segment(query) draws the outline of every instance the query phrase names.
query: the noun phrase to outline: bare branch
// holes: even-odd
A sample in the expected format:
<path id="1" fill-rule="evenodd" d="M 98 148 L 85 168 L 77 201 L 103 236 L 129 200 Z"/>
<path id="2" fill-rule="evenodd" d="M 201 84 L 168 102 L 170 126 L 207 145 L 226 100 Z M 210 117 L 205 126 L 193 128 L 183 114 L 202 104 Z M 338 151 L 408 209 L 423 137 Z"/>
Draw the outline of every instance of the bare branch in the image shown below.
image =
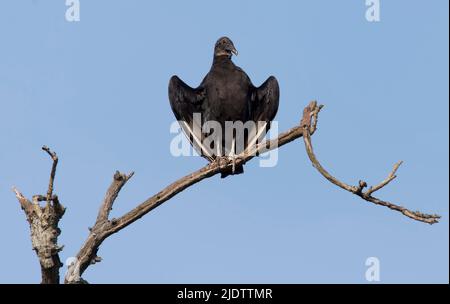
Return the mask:
<path id="1" fill-rule="evenodd" d="M 440 217 L 436 215 L 429 215 L 418 212 L 413 212 L 403 207 L 371 197 L 371 194 L 386 186 L 395 178 L 395 174 L 401 163 L 397 163 L 392 171 L 384 181 L 365 192 L 362 191 L 367 187 L 367 183 L 360 180 L 358 186 L 351 186 L 337 179 L 325 170 L 315 156 L 311 142 L 311 136 L 317 129 L 318 115 L 323 106 L 313 100 L 304 110 L 302 119 L 299 126 L 293 128 L 279 135 L 277 139 L 267 140 L 248 149 L 236 157 L 234 162 L 227 158 L 218 158 L 213 162 L 171 184 L 146 200 L 130 211 L 118 218 L 109 220 L 110 211 L 118 194 L 127 181 L 132 177 L 133 173 L 128 175 L 116 172 L 100 208 L 95 224 L 90 230 L 89 236 L 78 253 L 76 262 L 70 266 L 65 278 L 65 283 L 85 283 L 81 276 L 89 266 L 102 260 L 97 255 L 100 246 L 107 237 L 123 229 L 185 189 L 205 179 L 227 170 L 236 165 L 242 165 L 258 155 L 280 147 L 296 139 L 303 136 L 306 149 L 312 163 L 322 175 L 332 183 L 374 204 L 381 205 L 400 212 L 406 216 L 416 220 L 431 224 L 436 223 Z"/>
<path id="2" fill-rule="evenodd" d="M 303 136 L 306 136 L 306 140 L 304 137 L 305 146 L 309 157 L 314 167 L 328 180 L 332 183 L 343 189 L 348 191 L 354 193 L 358 192 L 361 187 L 362 189 L 363 183 L 359 183 L 362 185 L 359 187 L 351 186 L 343 182 L 342 182 L 334 177 L 324 168 L 322 166 L 314 154 L 310 139 L 310 134 L 308 128 L 305 127 L 303 130 Z"/>
<path id="3" fill-rule="evenodd" d="M 103 202 L 100 209 L 97 217 L 96 224 L 98 224 L 102 222 L 107 221 L 114 202 L 118 195 L 120 191 L 125 184 L 134 174 L 134 172 L 130 173 L 129 175 L 123 174 L 118 171 L 117 170 L 113 177 L 113 181 L 108 189 Z"/>
<path id="4" fill-rule="evenodd" d="M 49 204 L 52 196 L 53 191 L 53 187 L 56 171 L 57 164 L 58 162 L 58 158 L 55 152 L 52 152 L 48 147 L 44 145 L 42 148 L 42 150 L 46 151 L 49 155 L 52 158 L 53 162 L 51 170 L 48 188 L 47 195 L 47 204 Z"/>
<path id="5" fill-rule="evenodd" d="M 119 218 L 108 221 L 104 221 L 108 208 L 114 201 L 120 188 L 118 187 L 120 183 L 114 179 L 109 189 L 99 212 L 96 223 L 91 230 L 87 239 L 78 253 L 76 263 L 68 269 L 65 280 L 66 283 L 77 283 L 82 280 L 81 276 L 86 269 L 91 265 L 93 260 L 97 257 L 97 252 L 102 242 L 110 235 L 116 233 L 131 224 L 185 189 L 207 178 L 229 169 L 233 166 L 233 161 L 226 158 L 219 158 L 214 162 L 210 163 L 202 168 L 176 181 L 146 200 L 130 211 Z M 264 153 L 282 146 L 302 136 L 303 132 L 303 126 L 297 126 L 279 135 L 277 139 L 267 140 L 259 144 L 237 156 L 234 165 L 239 165 L 244 164 L 249 161 L 257 155 Z M 314 101 L 306 108 L 304 114 L 309 118 L 314 117 L 317 122 L 317 114 L 321 107 Z M 310 130 L 315 131 L 315 126 Z M 118 173 L 123 178 L 124 174 Z M 110 192 L 116 195 L 109 195 Z M 122 185 L 128 180 L 128 177 Z"/>
<path id="6" fill-rule="evenodd" d="M 47 195 L 34 195 L 31 201 L 24 196 L 19 190 L 14 187 L 13 190 L 23 210 L 30 225 L 32 245 L 38 257 L 41 266 L 42 284 L 58 284 L 60 279 L 59 274 L 59 269 L 62 265 L 58 254 L 64 247 L 57 244 L 57 238 L 60 234 L 60 230 L 58 226 L 60 220 L 65 212 L 65 208 L 60 204 L 57 196 L 53 194 L 53 185 L 56 169 L 58 159 L 56 153 L 52 152 L 44 145 L 43 150 L 47 152 L 52 158 L 53 162 Z M 47 201 L 46 206 L 42 208 L 39 204 L 40 201 Z"/>
<path id="7" fill-rule="evenodd" d="M 19 190 L 15 187 L 12 188 L 12 189 L 16 196 L 20 204 L 22 209 L 24 210 L 27 215 L 28 212 L 32 212 L 30 210 L 31 207 L 32 209 L 32 204 Z"/>
<path id="8" fill-rule="evenodd" d="M 379 184 L 371 188 L 366 192 L 361 191 L 368 185 L 364 181 L 360 181 L 358 186 L 351 186 L 341 181 L 334 177 L 324 169 L 316 157 L 313 150 L 309 129 L 305 127 L 303 131 L 303 137 L 307 153 L 314 167 L 329 181 L 345 190 L 357 195 L 363 199 L 378 205 L 384 206 L 396 211 L 400 212 L 404 215 L 415 220 L 431 224 L 437 223 L 440 217 L 441 216 L 435 214 L 433 215 L 425 214 L 418 211 L 413 212 L 404 207 L 396 205 L 386 201 L 381 200 L 370 195 L 385 186 L 396 177 L 395 174 L 402 162 L 397 163 L 392 171 L 386 179 Z"/>
<path id="9" fill-rule="evenodd" d="M 318 119 L 318 115 L 320 111 L 323 107 L 323 105 L 319 105 L 318 106 L 317 101 L 313 101 L 306 107 L 305 107 L 300 125 L 300 126 L 304 128 L 308 128 L 311 135 L 313 135 L 317 128 Z"/>
<path id="10" fill-rule="evenodd" d="M 233 163 L 230 159 L 224 158 L 220 158 L 215 161 L 200 169 L 184 177 L 173 183 L 155 195 L 149 198 L 132 210 L 116 220 L 115 225 L 112 226 L 108 232 L 112 234 L 124 228 L 149 212 L 185 189 L 199 182 L 204 179 L 215 175 L 232 167 Z M 236 160 L 235 165 L 239 165 L 244 164 L 257 155 L 264 153 L 282 146 L 302 136 L 303 131 L 303 127 L 294 127 L 288 131 L 279 135 L 277 139 L 269 140 L 255 146 L 255 148 L 238 155 Z M 317 116 L 318 112 L 322 106 L 318 106 L 314 100 L 308 107 L 310 110 L 306 111 L 307 115 Z M 315 126 L 313 126 L 313 133 L 315 130 Z"/>
<path id="11" fill-rule="evenodd" d="M 394 165 L 393 169 L 385 180 L 384 180 L 379 184 L 375 186 L 369 188 L 369 189 L 366 193 L 366 195 L 370 196 L 373 193 L 379 190 L 388 184 L 398 176 L 395 175 L 398 169 L 401 165 L 404 162 L 400 161 Z"/>

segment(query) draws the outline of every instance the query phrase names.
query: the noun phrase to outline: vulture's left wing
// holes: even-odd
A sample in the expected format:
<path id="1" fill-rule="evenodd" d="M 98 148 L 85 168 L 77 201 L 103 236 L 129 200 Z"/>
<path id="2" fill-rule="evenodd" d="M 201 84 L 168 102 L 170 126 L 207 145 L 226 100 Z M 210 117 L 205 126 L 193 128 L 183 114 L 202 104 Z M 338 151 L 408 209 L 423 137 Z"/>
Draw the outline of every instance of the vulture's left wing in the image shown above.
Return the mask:
<path id="1" fill-rule="evenodd" d="M 254 89 L 251 100 L 251 112 L 252 120 L 257 123 L 258 127 L 256 135 L 253 139 L 249 139 L 248 147 L 253 146 L 257 141 L 261 141 L 262 139 L 270 128 L 271 121 L 274 119 L 278 109 L 279 103 L 279 87 L 278 82 L 274 76 L 270 76 L 260 87 Z M 260 126 L 262 123 L 262 127 Z"/>

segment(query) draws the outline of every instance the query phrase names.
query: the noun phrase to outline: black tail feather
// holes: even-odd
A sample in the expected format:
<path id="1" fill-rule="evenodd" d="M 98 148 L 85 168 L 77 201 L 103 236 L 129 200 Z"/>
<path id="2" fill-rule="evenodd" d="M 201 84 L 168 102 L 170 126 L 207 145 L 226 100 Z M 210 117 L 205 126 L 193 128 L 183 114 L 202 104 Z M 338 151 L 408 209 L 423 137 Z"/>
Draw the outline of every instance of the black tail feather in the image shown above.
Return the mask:
<path id="1" fill-rule="evenodd" d="M 236 165 L 235 170 L 233 173 L 232 168 L 227 169 L 226 171 L 221 172 L 221 178 L 225 178 L 230 175 L 235 175 L 244 173 L 244 170 L 243 165 Z"/>

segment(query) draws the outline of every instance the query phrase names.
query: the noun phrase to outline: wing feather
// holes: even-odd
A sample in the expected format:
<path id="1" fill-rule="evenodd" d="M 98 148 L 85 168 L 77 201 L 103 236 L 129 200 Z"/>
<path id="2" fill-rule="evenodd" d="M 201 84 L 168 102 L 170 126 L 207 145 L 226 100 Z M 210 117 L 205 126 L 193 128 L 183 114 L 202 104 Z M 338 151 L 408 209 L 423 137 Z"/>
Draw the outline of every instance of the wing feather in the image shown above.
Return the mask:
<path id="1" fill-rule="evenodd" d="M 202 114 L 202 104 L 205 98 L 204 90 L 202 87 L 196 88 L 192 88 L 186 84 L 177 76 L 172 76 L 169 82 L 169 99 L 172 110 L 181 127 L 195 149 L 200 155 L 211 161 L 213 160 L 211 153 L 202 145 L 203 139 L 202 126 L 202 122 L 194 119 L 194 113 Z"/>
<path id="2" fill-rule="evenodd" d="M 251 112 L 252 120 L 257 123 L 258 128 L 260 125 L 263 126 L 259 128 L 254 138 L 249 139 L 248 146 L 251 148 L 257 141 L 261 141 L 263 136 L 270 128 L 271 121 L 274 119 L 278 109 L 279 103 L 279 96 L 280 92 L 278 82 L 274 76 L 270 76 L 260 87 L 254 88 L 251 99 Z"/>

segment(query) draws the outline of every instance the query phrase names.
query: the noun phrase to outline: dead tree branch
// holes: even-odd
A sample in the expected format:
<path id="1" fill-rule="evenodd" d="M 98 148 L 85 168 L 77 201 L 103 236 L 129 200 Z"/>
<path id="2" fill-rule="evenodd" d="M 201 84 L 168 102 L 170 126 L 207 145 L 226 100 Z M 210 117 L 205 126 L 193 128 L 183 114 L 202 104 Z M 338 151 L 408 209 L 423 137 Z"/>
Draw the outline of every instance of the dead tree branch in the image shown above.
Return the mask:
<path id="1" fill-rule="evenodd" d="M 117 172 L 114 176 L 112 183 L 102 204 L 94 227 L 90 229 L 90 233 L 87 239 L 77 255 L 77 261 L 69 268 L 65 278 L 65 283 L 74 283 L 85 282 L 80 278 L 84 271 L 92 264 L 98 261 L 97 252 L 103 241 L 109 236 L 123 229 L 185 189 L 205 179 L 213 176 L 223 171 L 231 169 L 233 162 L 229 159 L 225 158 L 221 158 L 182 178 L 171 184 L 161 191 L 149 198 L 127 213 L 116 219 L 108 219 L 109 211 L 123 185 L 131 178 L 132 174 L 128 175 Z M 302 126 L 297 126 L 279 135 L 278 138 L 261 143 L 237 156 L 234 165 L 244 164 L 257 155 L 270 151 L 286 144 L 302 136 L 303 130 Z M 317 109 L 311 105 L 304 110 L 308 117 Z M 311 135 L 315 130 L 315 124 L 311 128 Z"/>
<path id="2" fill-rule="evenodd" d="M 402 161 L 395 164 L 392 171 L 389 174 L 387 178 L 377 185 L 369 188 L 365 193 L 363 189 L 367 187 L 367 182 L 360 180 L 358 186 L 351 186 L 339 180 L 330 174 L 320 163 L 314 153 L 311 141 L 311 136 L 310 126 L 314 124 L 306 120 L 302 123 L 303 127 L 303 137 L 307 154 L 313 165 L 327 180 L 341 188 L 354 194 L 369 202 L 379 205 L 384 206 L 396 211 L 400 212 L 404 215 L 415 220 L 431 224 L 437 223 L 440 218 L 440 216 L 436 214 L 427 214 L 417 211 L 411 211 L 404 207 L 385 201 L 384 201 L 372 196 L 373 193 L 381 189 L 387 185 L 398 176 L 395 175 L 402 162 Z"/>
<path id="3" fill-rule="evenodd" d="M 227 172 L 234 166 L 244 164 L 256 156 L 282 146 L 298 138 L 303 137 L 307 154 L 313 165 L 327 180 L 341 188 L 354 194 L 371 203 L 387 207 L 415 220 L 431 224 L 437 223 L 441 216 L 425 214 L 418 211 L 410 211 L 404 207 L 380 200 L 371 195 L 377 191 L 383 188 L 396 178 L 396 173 L 402 162 L 397 163 L 387 177 L 383 181 L 364 192 L 367 183 L 361 180 L 357 186 L 348 185 L 334 177 L 323 168 L 314 153 L 311 141 L 311 136 L 317 130 L 318 116 L 322 106 L 313 101 L 304 109 L 302 119 L 299 125 L 279 135 L 276 139 L 268 140 L 253 146 L 236 157 L 234 161 L 228 158 L 220 158 L 198 170 L 176 181 L 120 217 L 110 219 L 110 212 L 120 191 L 134 173 L 126 174 L 116 172 L 101 205 L 94 226 L 90 230 L 88 237 L 78 253 L 75 262 L 70 265 L 65 277 L 65 283 L 85 283 L 81 276 L 90 265 L 101 261 L 97 253 L 103 241 L 111 235 L 123 229 L 185 189 L 203 180 L 222 172 Z M 60 204 L 57 196 L 53 194 L 53 189 L 58 157 L 55 153 L 45 146 L 41 148 L 48 153 L 53 161 L 48 187 L 46 195 L 34 195 L 31 202 L 19 190 L 13 189 L 30 225 L 32 245 L 37 254 L 41 265 L 42 283 L 59 283 L 59 269 L 62 265 L 58 254 L 63 248 L 57 245 L 57 238 L 60 233 L 58 224 L 66 209 Z M 39 206 L 42 201 L 46 202 L 44 207 Z"/>
<path id="4" fill-rule="evenodd" d="M 100 209 L 97 217 L 96 224 L 98 224 L 107 221 L 111 210 L 112 210 L 112 206 L 119 193 L 121 189 L 129 179 L 133 176 L 134 172 L 131 173 L 127 176 L 122 174 L 117 170 L 113 177 L 113 181 L 106 193 L 105 197 Z"/>
<path id="5" fill-rule="evenodd" d="M 44 146 L 42 149 L 50 155 L 53 161 L 48 189 L 46 196 L 40 195 L 34 195 L 31 201 L 26 198 L 17 188 L 12 188 L 25 214 L 30 226 L 31 233 L 32 247 L 35 251 L 38 257 L 41 266 L 42 284 L 58 284 L 60 279 L 59 273 L 59 269 L 62 265 L 58 254 L 64 247 L 57 244 L 57 239 L 60 233 L 58 225 L 65 211 L 65 207 L 61 205 L 57 196 L 53 194 L 53 186 L 58 159 L 55 153 L 50 151 L 50 149 Z M 41 207 L 39 202 L 46 201 L 45 206 Z"/>
<path id="6" fill-rule="evenodd" d="M 301 124 L 281 134 L 275 139 L 258 144 L 237 156 L 234 164 L 230 159 L 221 158 L 186 176 L 169 185 L 161 191 L 149 198 L 127 213 L 118 218 L 109 219 L 109 213 L 120 190 L 134 173 L 128 175 L 116 172 L 99 211 L 95 225 L 90 230 L 89 236 L 78 253 L 76 262 L 70 266 L 65 278 L 65 283 L 79 283 L 85 282 L 81 277 L 84 271 L 91 265 L 101 260 L 97 255 L 100 246 L 107 237 L 123 229 L 185 189 L 207 178 L 229 169 L 234 165 L 244 164 L 257 155 L 273 150 L 303 136 L 308 155 L 313 164 L 325 178 L 334 184 L 346 190 L 355 194 L 368 201 L 400 212 L 413 219 L 431 224 L 436 223 L 439 218 L 439 215 L 428 215 L 417 212 L 412 212 L 405 208 L 382 201 L 370 195 L 385 186 L 396 177 L 395 174 L 400 164 L 399 162 L 386 179 L 378 185 L 371 188 L 366 192 L 361 191 L 368 185 L 362 180 L 358 186 L 350 186 L 338 180 L 328 173 L 320 164 L 314 155 L 311 143 L 311 135 L 317 130 L 318 115 L 322 107 L 313 100 L 304 110 Z"/>
<path id="7" fill-rule="evenodd" d="M 47 195 L 47 202 L 50 202 L 51 196 L 52 198 L 54 179 L 55 179 L 56 169 L 58 162 L 58 158 L 55 152 L 52 152 L 47 146 L 43 146 L 42 149 L 43 150 L 47 152 L 51 158 L 52 158 L 53 162 L 51 170 L 48 188 Z"/>

